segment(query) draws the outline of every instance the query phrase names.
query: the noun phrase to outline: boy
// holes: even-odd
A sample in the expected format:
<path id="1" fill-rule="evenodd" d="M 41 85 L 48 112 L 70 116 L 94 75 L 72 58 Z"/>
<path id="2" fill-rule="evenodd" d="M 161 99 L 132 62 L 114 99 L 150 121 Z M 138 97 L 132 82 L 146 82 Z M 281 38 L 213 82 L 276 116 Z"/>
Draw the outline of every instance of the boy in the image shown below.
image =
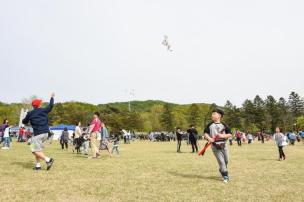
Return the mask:
<path id="1" fill-rule="evenodd" d="M 284 134 L 282 134 L 279 127 L 275 127 L 277 128 L 275 129 L 276 133 L 274 135 L 274 139 L 278 147 L 279 153 L 279 161 L 285 160 L 286 158 L 286 157 L 283 150 L 284 144 Z"/>
<path id="2" fill-rule="evenodd" d="M 49 104 L 46 108 L 41 108 L 42 100 L 40 99 L 34 99 L 32 102 L 33 110 L 27 113 L 26 117 L 22 120 L 23 124 L 27 124 L 30 123 L 33 128 L 33 136 L 31 139 L 31 149 L 32 153 L 35 157 L 36 161 L 36 166 L 32 169 L 37 170 L 41 170 L 40 160 L 44 160 L 46 162 L 48 171 L 51 168 L 54 161 L 54 159 L 48 157 L 42 152 L 44 147 L 43 144 L 48 138 L 49 127 L 48 124 L 48 113 L 50 113 L 53 107 L 54 103 L 54 92 L 53 94 L 52 92 L 51 97 Z"/>
<path id="3" fill-rule="evenodd" d="M 223 183 L 228 183 L 229 181 L 229 177 L 227 167 L 229 157 L 228 150 L 226 143 L 227 139 L 232 138 L 231 131 L 224 123 L 221 123 L 221 118 L 223 117 L 224 113 L 221 109 L 214 109 L 212 113 L 211 120 L 212 118 L 212 122 L 208 124 L 204 131 L 204 137 L 209 141 L 212 143 L 212 150 L 216 158 L 219 165 L 219 170 L 223 178 Z"/>
<path id="4" fill-rule="evenodd" d="M 119 143 L 119 139 L 120 141 L 119 136 L 120 135 L 116 133 L 113 140 L 113 146 L 111 154 L 114 154 L 114 150 L 116 150 L 116 151 L 119 156 L 119 149 L 118 151 Z"/>

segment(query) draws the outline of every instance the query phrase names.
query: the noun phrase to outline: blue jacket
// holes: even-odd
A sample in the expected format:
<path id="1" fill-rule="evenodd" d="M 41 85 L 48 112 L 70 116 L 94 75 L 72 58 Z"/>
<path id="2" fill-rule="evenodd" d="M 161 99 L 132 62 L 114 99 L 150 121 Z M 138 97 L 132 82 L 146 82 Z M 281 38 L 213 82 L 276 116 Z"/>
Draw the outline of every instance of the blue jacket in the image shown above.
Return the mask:
<path id="1" fill-rule="evenodd" d="M 101 131 L 101 135 L 102 139 L 108 139 L 109 137 L 108 131 L 106 127 L 103 127 Z"/>
<path id="2" fill-rule="evenodd" d="M 23 120 L 23 124 L 27 124 L 30 122 L 34 132 L 34 136 L 35 136 L 49 132 L 48 117 L 48 113 L 50 113 L 53 107 L 54 103 L 54 98 L 51 98 L 49 104 L 46 108 L 34 108 L 32 111 L 28 112 L 26 116 Z"/>

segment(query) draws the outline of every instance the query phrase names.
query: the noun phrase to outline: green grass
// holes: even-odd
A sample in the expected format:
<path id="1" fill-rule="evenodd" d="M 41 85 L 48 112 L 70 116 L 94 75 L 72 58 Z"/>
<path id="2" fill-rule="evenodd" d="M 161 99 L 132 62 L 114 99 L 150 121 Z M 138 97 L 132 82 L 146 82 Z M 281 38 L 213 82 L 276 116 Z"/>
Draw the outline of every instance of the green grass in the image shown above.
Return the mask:
<path id="1" fill-rule="evenodd" d="M 290 201 L 304 201 L 304 177 L 302 173 L 304 169 L 304 145 L 300 144 L 285 147 L 285 152 L 288 160 L 281 162 L 277 161 L 278 154 L 277 149 L 273 143 L 246 145 L 240 148 L 235 145 L 230 148 L 230 158 L 229 168 L 231 180 L 229 184 L 223 184 L 219 176 L 217 163 L 210 149 L 203 158 L 190 153 L 190 147 L 183 143 L 182 148 L 183 153 L 177 154 L 175 150 L 175 143 L 135 142 L 128 145 L 120 144 L 121 155 L 110 159 L 104 151 L 100 159 L 96 160 L 87 159 L 84 155 L 75 155 L 70 151 L 62 151 L 56 142 L 46 148 L 45 153 L 55 158 L 55 163 L 50 171 L 43 170 L 38 172 L 33 171 L 33 158 L 27 145 L 20 143 L 13 143 L 12 150 L 0 150 L 0 194 L 0 201 Z"/>

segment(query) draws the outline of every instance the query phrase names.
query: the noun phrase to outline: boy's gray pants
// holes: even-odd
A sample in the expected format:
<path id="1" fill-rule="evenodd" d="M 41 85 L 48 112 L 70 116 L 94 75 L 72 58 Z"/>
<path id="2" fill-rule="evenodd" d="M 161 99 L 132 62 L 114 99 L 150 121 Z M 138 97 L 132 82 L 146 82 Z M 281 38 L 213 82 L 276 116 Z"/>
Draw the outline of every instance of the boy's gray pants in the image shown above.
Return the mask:
<path id="1" fill-rule="evenodd" d="M 219 171 L 220 171 L 222 175 L 228 173 L 227 167 L 229 158 L 229 154 L 227 145 L 224 145 L 226 146 L 222 149 L 218 149 L 214 146 L 212 146 L 212 150 L 216 158 L 219 165 Z"/>
<path id="2" fill-rule="evenodd" d="M 85 141 L 84 143 L 83 141 L 82 148 L 83 146 L 83 151 L 82 152 L 86 154 L 88 153 L 89 145 L 89 141 Z"/>

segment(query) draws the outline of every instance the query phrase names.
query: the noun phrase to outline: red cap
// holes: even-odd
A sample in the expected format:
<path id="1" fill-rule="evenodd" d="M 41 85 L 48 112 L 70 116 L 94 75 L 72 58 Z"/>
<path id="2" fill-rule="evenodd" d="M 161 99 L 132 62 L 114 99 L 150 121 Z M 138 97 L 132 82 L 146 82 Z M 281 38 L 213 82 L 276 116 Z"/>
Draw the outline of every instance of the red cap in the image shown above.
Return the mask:
<path id="1" fill-rule="evenodd" d="M 36 108 L 40 107 L 42 103 L 42 100 L 40 99 L 36 99 L 32 100 L 32 106 Z"/>

